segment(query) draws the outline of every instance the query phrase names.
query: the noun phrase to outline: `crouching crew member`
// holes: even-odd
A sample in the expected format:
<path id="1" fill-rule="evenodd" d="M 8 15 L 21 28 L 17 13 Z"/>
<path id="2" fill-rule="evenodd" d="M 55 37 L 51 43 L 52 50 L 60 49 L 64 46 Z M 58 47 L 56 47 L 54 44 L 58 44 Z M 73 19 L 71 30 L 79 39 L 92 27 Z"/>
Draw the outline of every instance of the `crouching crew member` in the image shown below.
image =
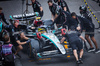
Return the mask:
<path id="1" fill-rule="evenodd" d="M 7 29 L 10 34 L 11 40 L 11 41 L 17 49 L 16 53 L 14 54 L 17 55 L 21 58 L 21 57 L 18 53 L 19 51 L 23 49 L 22 45 L 27 44 L 31 41 L 28 37 L 25 36 L 23 32 L 20 32 L 22 31 L 18 28 L 19 22 L 18 20 L 14 20 L 14 24 L 12 25 L 7 25 L 6 24 L 5 29 Z M 20 41 L 22 40 L 28 40 L 26 41 Z"/>
<path id="2" fill-rule="evenodd" d="M 2 21 L 8 25 L 9 25 L 9 24 L 6 19 L 3 12 L 1 11 L 3 10 L 1 6 L 0 8 L 0 22 L 2 19 Z"/>
<path id="3" fill-rule="evenodd" d="M 7 33 L 7 31 L 5 30 L 2 22 L 0 22 L 0 41 L 3 41 L 3 36 L 1 36 L 5 33 Z"/>
<path id="4" fill-rule="evenodd" d="M 14 60 L 14 56 L 15 50 L 12 44 L 10 44 L 10 39 L 9 35 L 5 33 L 3 36 L 4 45 L 3 43 L 2 48 L 2 55 L 4 59 L 3 62 L 3 66 L 15 66 Z"/>

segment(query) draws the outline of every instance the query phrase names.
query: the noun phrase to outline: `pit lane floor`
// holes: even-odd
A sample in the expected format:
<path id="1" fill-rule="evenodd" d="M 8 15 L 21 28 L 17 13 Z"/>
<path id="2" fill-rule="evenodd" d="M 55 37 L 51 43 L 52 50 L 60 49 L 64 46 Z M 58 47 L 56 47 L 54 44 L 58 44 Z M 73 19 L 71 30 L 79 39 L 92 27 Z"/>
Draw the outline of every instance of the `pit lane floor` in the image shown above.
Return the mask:
<path id="1" fill-rule="evenodd" d="M 48 60 L 39 61 L 38 65 L 36 62 L 32 61 L 31 63 L 27 55 L 22 52 L 20 52 L 20 53 L 22 57 L 21 59 L 16 59 L 16 66 L 22 66 L 20 65 L 27 66 L 76 66 L 75 58 L 72 56 L 70 58 L 66 58 L 66 56 L 60 57 L 50 58 L 52 59 Z M 20 0 L 13 0 L 15 1 L 10 1 L 0 2 L 0 6 L 3 7 L 3 10 L 7 19 L 9 18 L 9 15 L 20 14 L 22 13 L 22 1 Z M 81 66 L 100 66 L 100 52 L 99 54 L 89 53 L 85 52 L 83 58 L 84 64 L 79 65 Z M 69 8 L 71 12 L 75 12 L 79 15 L 80 15 L 79 12 L 79 6 L 83 4 L 84 4 L 83 0 L 65 0 L 68 4 Z M 91 0 L 87 0 L 87 3 L 88 1 L 90 7 L 95 14 L 100 21 L 100 8 L 97 3 Z M 44 15 L 42 19 L 49 19 L 51 18 L 51 14 L 48 8 L 47 1 L 48 0 L 37 0 L 42 4 L 44 11 Z M 100 47 L 100 32 L 99 34 L 97 29 L 94 31 L 96 32 L 95 37 L 97 41 L 99 49 Z M 98 27 L 98 23 L 97 22 L 94 18 L 93 16 L 93 21 L 96 27 Z M 29 6 L 29 12 L 32 12 L 32 8 L 33 7 Z M 25 9 L 25 1 L 24 3 L 24 11 Z M 88 43 L 87 46 L 89 47 Z M 30 1 L 29 2 L 30 4 Z"/>

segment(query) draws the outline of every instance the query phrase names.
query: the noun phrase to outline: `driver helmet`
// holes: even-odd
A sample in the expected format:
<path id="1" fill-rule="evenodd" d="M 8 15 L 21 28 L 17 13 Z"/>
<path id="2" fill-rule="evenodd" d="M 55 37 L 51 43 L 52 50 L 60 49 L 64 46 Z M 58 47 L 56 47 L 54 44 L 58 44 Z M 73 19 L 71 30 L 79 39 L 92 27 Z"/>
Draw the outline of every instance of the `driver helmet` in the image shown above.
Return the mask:
<path id="1" fill-rule="evenodd" d="M 43 26 L 43 22 L 40 20 L 35 20 L 34 22 L 34 26 L 37 27 L 41 26 L 42 24 Z"/>

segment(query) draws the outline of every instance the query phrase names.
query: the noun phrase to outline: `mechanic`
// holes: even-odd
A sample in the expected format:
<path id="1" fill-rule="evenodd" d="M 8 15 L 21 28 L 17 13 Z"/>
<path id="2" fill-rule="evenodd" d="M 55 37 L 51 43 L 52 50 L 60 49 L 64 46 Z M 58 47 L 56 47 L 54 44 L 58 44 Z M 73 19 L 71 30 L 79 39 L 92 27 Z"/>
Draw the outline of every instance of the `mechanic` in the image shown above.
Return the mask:
<path id="1" fill-rule="evenodd" d="M 77 32 L 77 28 L 81 28 L 79 29 L 81 33 L 83 29 L 84 29 L 83 24 L 80 19 L 81 19 L 81 17 L 76 15 L 76 14 L 77 13 L 73 12 L 72 11 L 71 16 L 74 21 L 73 22 L 69 22 L 69 28 L 71 26 L 75 26 Z"/>
<path id="2" fill-rule="evenodd" d="M 73 19 L 72 18 L 70 13 L 65 11 L 61 9 L 59 9 L 59 14 L 57 18 L 55 19 L 52 25 L 54 24 L 54 23 L 59 24 L 62 26 L 64 27 L 62 28 L 67 28 L 68 26 L 68 29 L 73 25 L 77 24 L 74 22 L 77 22 Z"/>
<path id="3" fill-rule="evenodd" d="M 2 41 L 4 41 L 3 36 L 3 34 L 8 33 L 4 28 L 3 24 L 4 23 L 0 22 L 0 41 L 4 42 Z M 1 51 L 2 47 L 1 49 L 2 46 L 0 46 L 0 61 L 2 61 L 2 56 Z"/>
<path id="4" fill-rule="evenodd" d="M 21 59 L 21 57 L 18 53 L 19 51 L 23 49 L 22 45 L 27 44 L 31 41 L 28 37 L 25 36 L 23 32 L 22 33 L 18 27 L 19 23 L 19 20 L 14 20 L 14 24 L 12 25 L 7 25 L 6 24 L 5 29 L 9 30 L 7 31 L 10 32 L 11 42 L 15 45 L 13 46 L 17 47 L 17 51 L 16 51 L 15 55 L 18 55 Z M 24 42 L 20 40 L 26 40 L 28 41 L 24 41 Z"/>
<path id="5" fill-rule="evenodd" d="M 40 15 L 40 17 L 43 17 L 43 9 L 40 3 L 36 0 L 31 0 L 32 3 L 27 5 L 32 5 L 33 9 L 34 12 L 38 12 Z"/>
<path id="6" fill-rule="evenodd" d="M 61 8 L 61 6 L 59 6 L 53 3 L 52 0 L 48 0 L 48 2 L 47 2 L 49 6 L 50 12 L 51 10 L 52 19 L 51 19 L 54 23 L 54 20 L 58 17 L 59 13 L 59 8 Z"/>
<path id="7" fill-rule="evenodd" d="M 61 40 L 61 42 L 60 42 L 61 45 L 64 42 L 65 39 L 68 39 L 69 42 L 73 50 L 73 53 L 75 57 L 77 62 L 77 64 L 80 64 L 84 62 L 82 61 L 82 56 L 83 56 L 83 43 L 82 43 L 82 40 L 86 41 L 82 36 L 80 36 L 80 33 L 77 32 L 77 31 L 75 31 L 75 27 L 73 26 L 70 27 L 69 31 L 65 35 Z M 77 48 L 78 48 L 78 50 L 81 52 L 79 53 L 80 54 L 78 59 Z M 80 38 L 82 38 L 80 39 Z M 81 40 L 81 39 L 83 39 Z"/>
<path id="8" fill-rule="evenodd" d="M 6 19 L 3 12 L 1 11 L 3 10 L 1 6 L 0 8 L 0 22 L 2 19 L 2 21 L 8 25 L 9 25 L 9 24 Z"/>
<path id="9" fill-rule="evenodd" d="M 97 45 L 97 43 L 94 37 L 94 25 L 91 21 L 90 23 L 90 20 L 87 19 L 79 16 L 78 17 L 74 11 L 71 15 L 73 19 L 74 19 L 78 22 L 80 22 L 80 25 L 81 31 L 85 31 L 85 38 L 89 44 L 90 45 L 90 49 L 87 51 L 90 52 L 95 51 L 95 53 L 99 53 L 100 51 Z M 92 39 L 92 41 L 94 44 L 96 48 L 95 50 L 92 45 L 91 41 Z M 90 37 L 90 38 L 89 39 L 89 37 Z M 91 37 L 91 40 L 90 39 Z"/>
<path id="10" fill-rule="evenodd" d="M 67 4 L 64 0 L 54 0 L 55 3 L 58 2 L 58 5 L 62 7 L 64 11 L 68 11 L 70 14 L 70 11 Z"/>
<path id="11" fill-rule="evenodd" d="M 79 8 L 81 16 L 91 21 L 92 23 L 92 17 L 90 12 L 88 10 L 87 12 L 87 7 L 85 5 L 81 5 Z"/>
<path id="12" fill-rule="evenodd" d="M 12 44 L 10 44 L 10 38 L 8 34 L 6 32 L 3 36 L 4 40 L 4 44 L 2 46 L 2 55 L 4 59 L 3 62 L 3 66 L 15 66 L 14 60 L 14 56 L 15 50 Z"/>
<path id="13" fill-rule="evenodd" d="M 59 15 L 58 16 L 54 21 L 52 25 L 55 23 L 56 23 L 58 27 L 61 26 L 63 26 L 63 28 L 66 28 L 66 25 L 68 25 L 68 18 L 69 20 L 71 16 L 70 15 L 68 12 L 62 10 L 62 7 L 59 11 Z"/>
<path id="14" fill-rule="evenodd" d="M 28 44 L 32 41 L 27 37 L 25 36 L 23 32 L 20 32 L 19 36 L 21 37 L 18 37 L 18 35 L 13 36 L 15 37 L 15 41 L 17 42 L 16 47 L 17 45 L 17 50 L 15 54 L 16 55 L 17 55 L 19 51 L 23 49 L 23 46 L 21 45 Z M 25 41 L 26 40 L 28 41 Z"/>
<path id="15" fill-rule="evenodd" d="M 0 41 L 3 41 L 3 36 L 1 36 L 5 33 L 7 33 L 7 31 L 5 30 L 2 22 L 0 22 Z"/>
<path id="16" fill-rule="evenodd" d="M 5 31 L 4 28 L 3 24 L 4 23 L 0 22 L 0 41 L 4 42 L 3 41 L 3 36 L 1 36 L 5 33 L 7 33 L 6 29 Z M 2 61 L 2 58 L 1 55 L 2 57 L 1 52 L 1 47 L 3 46 L 0 46 L 0 61 Z"/>

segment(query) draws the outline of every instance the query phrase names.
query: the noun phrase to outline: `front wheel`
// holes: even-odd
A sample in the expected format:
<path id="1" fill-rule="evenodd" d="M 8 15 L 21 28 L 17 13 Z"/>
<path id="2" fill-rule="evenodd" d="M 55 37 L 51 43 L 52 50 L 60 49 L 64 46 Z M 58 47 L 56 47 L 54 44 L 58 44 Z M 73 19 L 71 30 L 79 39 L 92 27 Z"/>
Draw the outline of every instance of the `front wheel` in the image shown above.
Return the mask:
<path id="1" fill-rule="evenodd" d="M 38 60 L 37 55 L 37 53 L 35 49 L 33 47 L 32 52 L 32 57 L 36 62 Z"/>
<path id="2" fill-rule="evenodd" d="M 39 41 L 34 39 L 31 39 L 31 41 L 28 47 L 28 56 L 31 58 L 36 60 L 37 58 L 37 54 L 39 51 Z"/>

